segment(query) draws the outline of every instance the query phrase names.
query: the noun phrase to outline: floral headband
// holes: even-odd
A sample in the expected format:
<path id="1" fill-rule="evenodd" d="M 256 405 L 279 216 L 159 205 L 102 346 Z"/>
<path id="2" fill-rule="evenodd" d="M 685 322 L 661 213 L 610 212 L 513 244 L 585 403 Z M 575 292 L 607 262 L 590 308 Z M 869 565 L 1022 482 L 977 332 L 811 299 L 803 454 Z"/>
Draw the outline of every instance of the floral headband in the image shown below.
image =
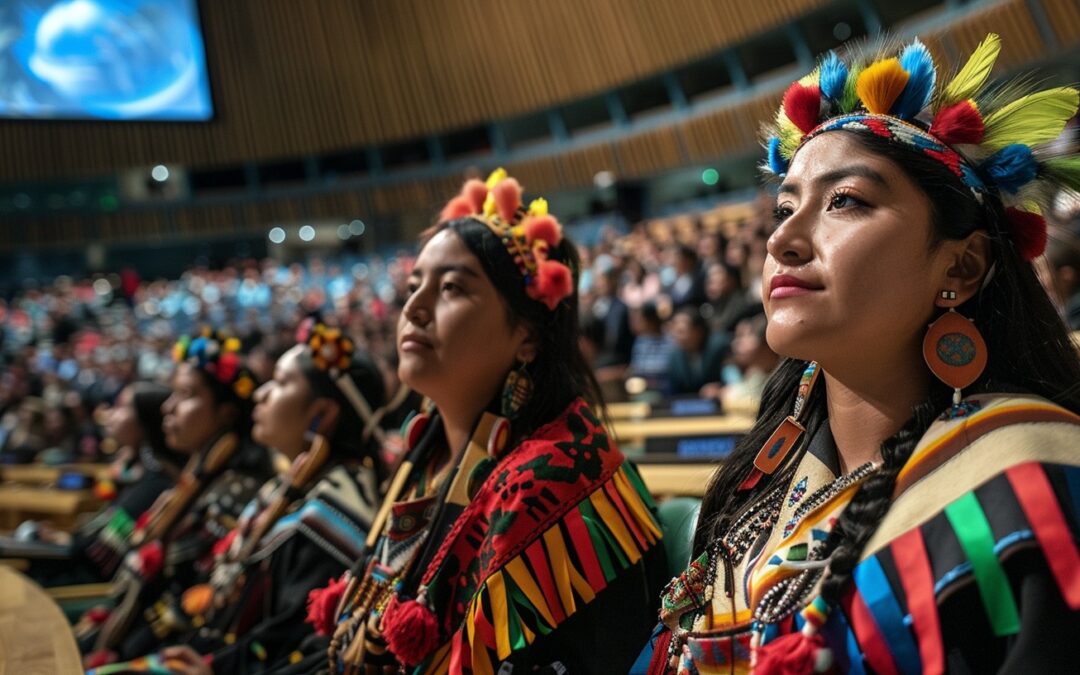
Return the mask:
<path id="1" fill-rule="evenodd" d="M 917 39 L 901 50 L 898 57 L 882 57 L 870 63 L 845 64 L 835 53 L 829 53 L 812 73 L 789 86 L 773 124 L 767 130 L 767 170 L 782 177 L 799 148 L 815 136 L 835 130 L 869 133 L 915 150 L 941 162 L 966 185 L 980 202 L 987 193 L 995 194 L 1006 207 L 1010 235 L 1021 256 L 1028 262 L 1044 252 L 1047 239 L 1046 223 L 1041 214 L 1059 188 L 1080 189 L 1080 156 L 1052 156 L 1046 145 L 1057 138 L 1080 104 L 1080 94 L 1075 88 L 1063 87 L 1021 95 L 1022 84 L 988 88 L 986 84 L 1000 50 L 1000 37 L 990 33 L 975 50 L 967 62 L 947 84 L 938 88 L 937 68 L 928 49 Z"/>
<path id="2" fill-rule="evenodd" d="M 500 168 L 493 172 L 484 183 L 476 178 L 467 181 L 459 194 L 445 206 L 440 215 L 440 222 L 466 217 L 470 217 L 484 224 L 500 239 L 522 274 L 527 294 L 533 299 L 543 303 L 551 312 L 573 292 L 573 274 L 564 263 L 548 258 L 549 250 L 562 242 L 562 227 L 556 219 L 549 214 L 546 200 L 539 198 L 532 201 L 526 210 L 522 204 L 522 188 L 516 179 L 508 176 L 505 170 Z"/>
<path id="3" fill-rule="evenodd" d="M 252 372 L 244 365 L 240 340 L 234 337 L 227 337 L 221 333 L 205 327 L 198 335 L 181 337 L 173 347 L 173 362 L 191 364 L 209 375 L 240 399 L 245 401 L 250 399 L 256 387 L 256 381 Z"/>
<path id="4" fill-rule="evenodd" d="M 379 425 L 383 417 L 391 408 L 386 406 L 373 410 L 348 373 L 355 351 L 355 344 L 339 328 L 329 327 L 312 319 L 307 319 L 301 323 L 296 332 L 297 342 L 307 347 L 312 362 L 316 369 L 327 374 L 331 382 L 338 388 L 365 425 L 362 436 L 365 441 L 374 434 L 380 442 L 384 440 Z"/>
<path id="5" fill-rule="evenodd" d="M 297 331 L 297 341 L 309 347 L 312 361 L 318 370 L 328 373 L 332 379 L 350 367 L 355 349 L 354 343 L 337 328 L 332 328 L 310 319 L 303 321 Z"/>

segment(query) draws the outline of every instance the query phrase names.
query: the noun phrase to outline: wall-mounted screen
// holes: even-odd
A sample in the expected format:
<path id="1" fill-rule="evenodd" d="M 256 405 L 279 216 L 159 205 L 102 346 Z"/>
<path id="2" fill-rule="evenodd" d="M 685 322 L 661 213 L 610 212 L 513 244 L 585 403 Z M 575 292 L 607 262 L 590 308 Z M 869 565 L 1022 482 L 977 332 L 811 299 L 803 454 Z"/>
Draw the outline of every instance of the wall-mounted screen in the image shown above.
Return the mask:
<path id="1" fill-rule="evenodd" d="M 3 0 L 0 4 L 0 117 L 17 118 L 202 121 L 212 118 L 213 110 L 196 0 Z"/>

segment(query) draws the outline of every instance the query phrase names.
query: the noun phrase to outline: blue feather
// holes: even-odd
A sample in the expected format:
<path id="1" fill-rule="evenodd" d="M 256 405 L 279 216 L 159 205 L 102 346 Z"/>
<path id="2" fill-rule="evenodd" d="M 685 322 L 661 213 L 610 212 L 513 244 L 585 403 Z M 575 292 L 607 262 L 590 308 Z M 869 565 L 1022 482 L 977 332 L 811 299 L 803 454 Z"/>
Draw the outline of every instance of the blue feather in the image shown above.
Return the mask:
<path id="1" fill-rule="evenodd" d="M 819 84 L 822 94 L 830 100 L 837 101 L 843 96 L 848 75 L 848 68 L 834 52 L 830 52 L 821 63 L 819 74 Z"/>
<path id="2" fill-rule="evenodd" d="M 768 142 L 768 164 L 771 172 L 778 176 L 784 176 L 788 168 L 788 161 L 780 154 L 780 141 L 779 137 L 771 137 Z"/>
<path id="3" fill-rule="evenodd" d="M 936 71 L 930 51 L 917 39 L 908 46 L 901 53 L 899 61 L 902 68 L 908 73 L 909 77 L 907 84 L 893 106 L 892 113 L 903 119 L 911 119 L 917 116 L 920 111 L 928 105 L 936 80 Z"/>
<path id="4" fill-rule="evenodd" d="M 1030 148 L 1023 144 L 1012 144 L 1006 146 L 992 155 L 980 165 L 979 169 L 991 184 L 1002 190 L 1015 194 L 1020 188 L 1036 178 L 1038 171 L 1038 166 Z"/>

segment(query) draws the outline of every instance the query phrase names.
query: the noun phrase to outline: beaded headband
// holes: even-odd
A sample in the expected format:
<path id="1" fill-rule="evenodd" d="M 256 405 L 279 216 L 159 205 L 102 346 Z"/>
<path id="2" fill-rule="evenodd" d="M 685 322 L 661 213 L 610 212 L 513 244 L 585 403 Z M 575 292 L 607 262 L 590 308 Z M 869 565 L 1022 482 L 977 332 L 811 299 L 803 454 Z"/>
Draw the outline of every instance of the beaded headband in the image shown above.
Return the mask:
<path id="1" fill-rule="evenodd" d="M 526 210 L 522 204 L 522 188 L 516 179 L 508 176 L 505 170 L 500 168 L 493 172 L 485 182 L 473 179 L 466 182 L 460 194 L 449 201 L 440 214 L 440 222 L 467 217 L 472 218 L 484 224 L 500 239 L 522 275 L 528 296 L 542 303 L 552 312 L 573 290 L 573 274 L 565 264 L 548 258 L 549 249 L 558 245 L 562 240 L 562 227 L 556 219 L 549 214 L 546 200 L 539 198 L 532 201 Z"/>
<path id="2" fill-rule="evenodd" d="M 986 194 L 996 195 L 1006 207 L 1009 233 L 1021 256 L 1029 261 L 1043 253 L 1048 235 L 1042 214 L 1059 188 L 1080 189 L 1080 156 L 1052 156 L 1048 144 L 1060 135 L 1066 123 L 1077 111 L 1080 95 L 1075 88 L 1061 87 L 1022 95 L 1023 83 L 991 88 L 985 86 L 1000 50 L 1000 37 L 990 33 L 972 54 L 968 61 L 946 85 L 937 89 L 937 68 L 928 49 L 917 39 L 901 50 L 898 57 L 882 57 L 870 63 L 854 62 L 849 66 L 831 51 L 812 73 L 789 86 L 773 124 L 766 130 L 768 158 L 765 169 L 782 177 L 795 153 L 812 138 L 836 129 L 872 134 L 939 160 L 971 190 L 980 203 Z"/>
<path id="3" fill-rule="evenodd" d="M 173 347 L 173 362 L 191 364 L 212 377 L 240 399 L 245 401 L 250 399 L 256 387 L 256 381 L 252 372 L 244 365 L 240 340 L 234 337 L 228 337 L 221 333 L 205 327 L 198 335 L 181 337 Z"/>

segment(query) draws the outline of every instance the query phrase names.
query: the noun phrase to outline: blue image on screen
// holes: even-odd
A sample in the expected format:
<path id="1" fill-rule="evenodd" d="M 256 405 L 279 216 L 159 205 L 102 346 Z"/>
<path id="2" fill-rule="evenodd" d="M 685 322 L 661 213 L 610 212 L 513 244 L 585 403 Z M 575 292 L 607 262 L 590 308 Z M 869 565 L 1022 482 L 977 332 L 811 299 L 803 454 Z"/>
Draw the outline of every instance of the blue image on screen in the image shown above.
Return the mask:
<path id="1" fill-rule="evenodd" d="M 213 115 L 204 48 L 195 0 L 4 0 L 0 5 L 0 117 L 66 119 L 206 121 Z"/>

